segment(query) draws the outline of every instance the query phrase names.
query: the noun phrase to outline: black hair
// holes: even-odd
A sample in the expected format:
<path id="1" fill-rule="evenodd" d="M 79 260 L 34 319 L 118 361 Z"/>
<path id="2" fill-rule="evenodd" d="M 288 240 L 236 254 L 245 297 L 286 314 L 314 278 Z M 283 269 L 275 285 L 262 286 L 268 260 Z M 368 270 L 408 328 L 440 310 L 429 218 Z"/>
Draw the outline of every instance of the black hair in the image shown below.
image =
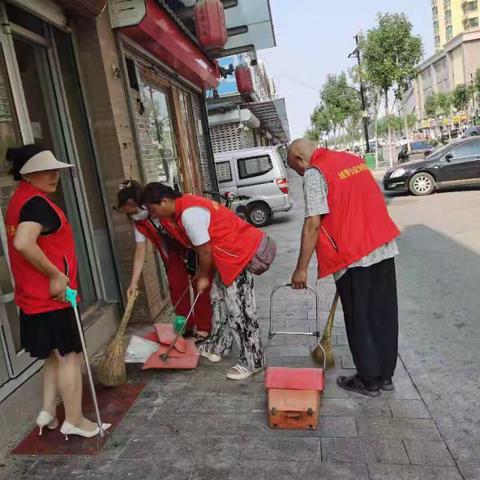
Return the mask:
<path id="1" fill-rule="evenodd" d="M 151 182 L 145 186 L 141 198 L 141 203 L 146 205 L 151 204 L 159 204 L 164 199 L 173 199 L 180 198 L 183 194 L 173 189 L 169 186 L 158 182 Z"/>
<path id="2" fill-rule="evenodd" d="M 33 144 L 30 144 L 19 147 L 11 147 L 7 149 L 6 154 L 6 160 L 12 165 L 8 173 L 13 176 L 14 181 L 18 181 L 22 179 L 22 174 L 21 176 L 20 171 L 27 162 L 34 156 L 43 151 L 48 150 L 41 146 Z"/>
<path id="3" fill-rule="evenodd" d="M 142 204 L 141 199 L 142 190 L 142 186 L 137 182 L 133 180 L 126 180 L 121 183 L 117 196 L 117 208 L 121 208 L 130 200 L 134 201 L 139 207 Z"/>

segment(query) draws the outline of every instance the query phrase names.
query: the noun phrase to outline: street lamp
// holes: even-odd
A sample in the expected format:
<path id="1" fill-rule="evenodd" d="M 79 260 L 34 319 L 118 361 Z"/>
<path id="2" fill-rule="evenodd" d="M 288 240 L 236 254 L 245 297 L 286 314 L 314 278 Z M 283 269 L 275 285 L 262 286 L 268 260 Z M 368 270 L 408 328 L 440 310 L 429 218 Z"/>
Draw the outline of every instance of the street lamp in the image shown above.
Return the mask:
<path id="1" fill-rule="evenodd" d="M 368 128 L 368 117 L 366 101 L 365 96 L 365 91 L 362 80 L 361 74 L 359 79 L 360 85 L 360 94 L 362 106 L 362 117 L 364 130 L 364 134 L 366 146 L 366 153 L 370 153 L 370 146 Z M 359 37 L 360 33 L 357 33 L 354 37 L 356 44 L 354 51 L 349 54 L 347 58 L 352 58 L 356 57 L 360 72 L 361 70 L 361 58 L 359 44 Z"/>

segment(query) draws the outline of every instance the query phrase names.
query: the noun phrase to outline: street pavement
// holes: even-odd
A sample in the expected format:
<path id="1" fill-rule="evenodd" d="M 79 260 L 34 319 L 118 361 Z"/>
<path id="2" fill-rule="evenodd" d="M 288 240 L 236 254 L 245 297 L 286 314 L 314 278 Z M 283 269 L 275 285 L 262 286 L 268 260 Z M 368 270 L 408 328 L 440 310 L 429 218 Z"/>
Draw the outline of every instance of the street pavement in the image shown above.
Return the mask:
<path id="1" fill-rule="evenodd" d="M 91 479 L 238 480 L 249 479 L 415 480 L 480 480 L 478 387 L 479 337 L 478 313 L 480 297 L 477 293 L 480 245 L 479 226 L 480 191 L 441 193 L 428 198 L 401 197 L 388 199 L 391 212 L 403 230 L 398 261 L 401 337 L 395 392 L 383 392 L 380 398 L 368 398 L 339 389 L 334 381 L 338 375 L 355 373 L 346 341 L 341 309 L 337 312 L 334 335 L 337 368 L 327 372 L 327 385 L 321 403 L 319 428 L 315 431 L 270 430 L 266 422 L 266 398 L 262 373 L 239 383 L 227 380 L 224 375 L 235 359 L 235 354 L 219 364 L 211 364 L 202 359 L 198 370 L 178 372 L 130 370 L 129 382 L 148 382 L 138 400 L 100 453 L 93 457 L 6 457 L 0 476 L 11 479 L 47 479 L 56 478 Z M 264 337 L 268 328 L 270 293 L 275 286 L 288 282 L 296 261 L 303 211 L 300 179 L 292 172 L 290 180 L 296 206 L 290 214 L 280 216 L 265 230 L 277 240 L 279 252 L 276 262 L 268 273 L 257 279 L 256 290 L 260 321 Z M 315 327 L 314 302 L 309 294 L 285 288 L 278 291 L 274 301 L 272 318 L 276 329 L 313 331 Z M 272 340 L 267 353 L 269 365 L 314 366 L 309 356 L 313 341 L 308 337 L 277 337 Z M 335 292 L 332 279 L 316 283 L 312 264 L 311 280 L 319 295 L 321 327 L 325 322 Z"/>

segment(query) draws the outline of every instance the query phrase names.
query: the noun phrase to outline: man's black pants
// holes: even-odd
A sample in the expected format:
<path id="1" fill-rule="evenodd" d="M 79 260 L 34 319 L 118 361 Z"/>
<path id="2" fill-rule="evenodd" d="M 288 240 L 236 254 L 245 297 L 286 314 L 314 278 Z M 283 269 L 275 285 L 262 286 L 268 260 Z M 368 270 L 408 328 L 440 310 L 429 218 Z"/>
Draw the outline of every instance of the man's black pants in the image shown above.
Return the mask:
<path id="1" fill-rule="evenodd" d="M 391 258 L 369 267 L 358 267 L 349 269 L 336 283 L 343 307 L 347 336 L 350 348 L 359 377 L 365 381 L 372 381 L 378 378 L 389 379 L 393 376 L 396 365 L 398 349 L 398 314 L 395 261 Z"/>

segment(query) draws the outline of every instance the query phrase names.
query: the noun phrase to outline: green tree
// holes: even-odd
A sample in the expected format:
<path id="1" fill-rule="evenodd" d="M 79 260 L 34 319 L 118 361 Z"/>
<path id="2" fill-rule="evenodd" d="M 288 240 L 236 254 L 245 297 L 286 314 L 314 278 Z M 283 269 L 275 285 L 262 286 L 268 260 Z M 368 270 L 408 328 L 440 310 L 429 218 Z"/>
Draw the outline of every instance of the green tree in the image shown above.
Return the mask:
<path id="1" fill-rule="evenodd" d="M 378 24 L 376 28 L 371 29 L 361 43 L 361 48 L 364 72 L 370 83 L 379 87 L 384 94 L 385 106 L 385 114 L 389 115 L 389 94 L 392 88 L 397 99 L 402 98 L 410 81 L 415 78 L 417 73 L 415 67 L 424 55 L 421 38 L 412 34 L 412 25 L 405 14 L 378 14 Z M 390 163 L 393 164 L 393 157 L 390 153 Z M 391 140 L 390 129 L 389 130 L 389 140 Z"/>
<path id="2" fill-rule="evenodd" d="M 339 127 L 343 127 L 348 119 L 356 115 L 361 117 L 361 105 L 358 93 L 348 82 L 346 74 L 343 72 L 338 75 L 328 75 L 325 83 L 322 87 L 320 94 L 321 102 L 330 121 L 331 129 L 335 132 Z"/>
<path id="3" fill-rule="evenodd" d="M 474 78 L 474 88 L 477 95 L 480 95 L 480 68 L 478 68 L 475 73 Z"/>
<path id="4" fill-rule="evenodd" d="M 437 95 L 433 93 L 427 97 L 426 98 L 424 102 L 424 107 L 426 115 L 430 117 L 436 117 L 438 109 L 438 99 Z"/>
<path id="5" fill-rule="evenodd" d="M 415 128 L 418 120 L 417 117 L 418 116 L 414 113 L 411 113 L 407 115 L 407 126 L 410 130 Z"/>
<path id="6" fill-rule="evenodd" d="M 437 106 L 438 108 L 438 112 L 443 115 L 449 115 L 451 111 L 452 105 L 452 95 L 448 93 L 443 92 L 439 92 L 436 97 Z"/>
<path id="7" fill-rule="evenodd" d="M 472 88 L 470 86 L 463 84 L 459 84 L 453 92 L 453 96 L 452 103 L 455 108 L 459 111 L 466 111 L 473 94 Z"/>

